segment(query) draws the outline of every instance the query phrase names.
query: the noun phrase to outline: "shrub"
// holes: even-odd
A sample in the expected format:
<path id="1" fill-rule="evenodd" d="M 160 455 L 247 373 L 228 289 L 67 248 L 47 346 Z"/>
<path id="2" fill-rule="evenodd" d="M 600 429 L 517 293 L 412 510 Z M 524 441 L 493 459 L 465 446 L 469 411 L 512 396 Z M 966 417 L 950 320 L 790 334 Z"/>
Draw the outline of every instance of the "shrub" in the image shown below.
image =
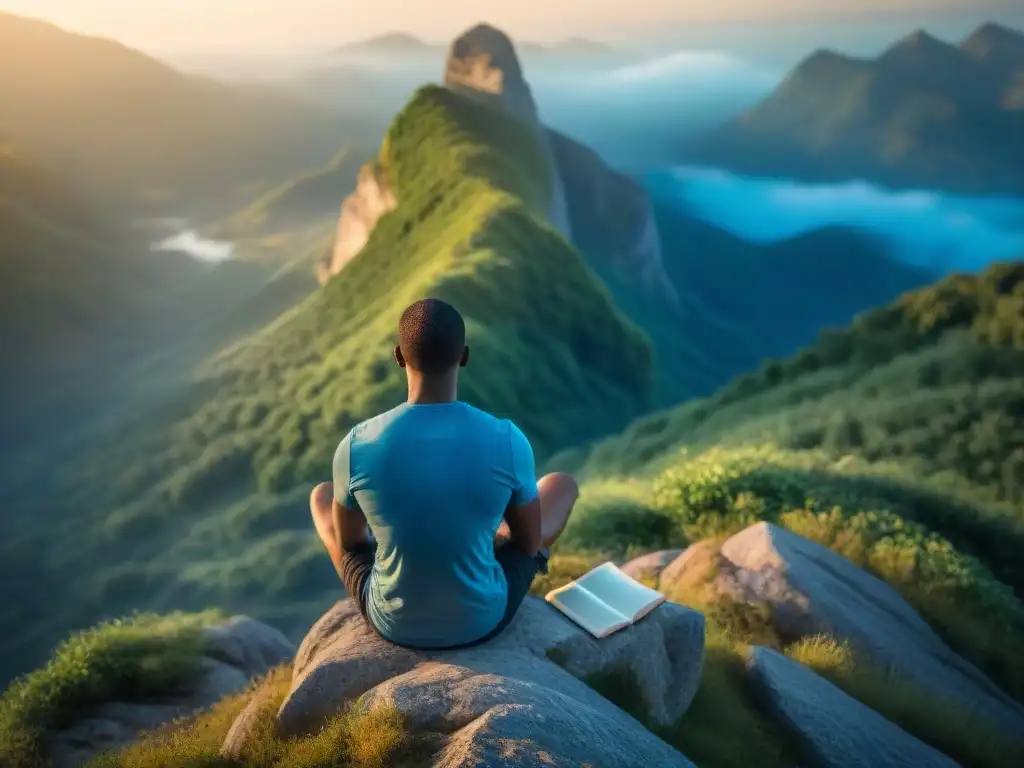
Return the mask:
<path id="1" fill-rule="evenodd" d="M 197 671 L 205 644 L 201 629 L 220 619 L 218 613 L 174 614 L 164 617 L 146 614 L 101 625 L 73 636 L 60 646 L 46 666 L 13 682 L 0 699 L 0 764 L 31 768 L 47 764 L 41 740 L 45 732 L 66 727 L 98 705 L 111 700 L 134 701 L 177 693 Z"/>

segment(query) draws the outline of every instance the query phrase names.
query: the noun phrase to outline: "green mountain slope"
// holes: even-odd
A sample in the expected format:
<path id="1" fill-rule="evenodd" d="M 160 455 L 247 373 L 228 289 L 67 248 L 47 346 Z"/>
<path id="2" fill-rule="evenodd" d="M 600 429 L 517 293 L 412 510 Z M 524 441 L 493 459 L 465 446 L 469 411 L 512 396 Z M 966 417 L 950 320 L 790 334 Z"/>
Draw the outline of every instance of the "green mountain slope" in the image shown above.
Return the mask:
<path id="1" fill-rule="evenodd" d="M 1024 539 L 1024 313 L 1024 262 L 995 265 L 980 276 L 954 275 L 928 288 L 905 294 L 888 307 L 863 313 L 847 330 L 824 332 L 818 342 L 789 360 L 769 362 L 757 372 L 739 378 L 713 396 L 637 420 L 621 435 L 584 450 L 555 456 L 551 464 L 594 477 L 655 474 L 680 460 L 680 452 L 691 454 L 710 447 L 768 444 L 789 452 L 819 451 L 833 460 L 845 460 L 867 479 L 903 481 L 949 495 L 932 509 L 923 501 L 915 513 L 969 545 L 971 550 L 984 553 L 1003 580 L 1024 596 L 1024 569 L 1015 553 Z M 955 498 L 1001 510 L 985 515 L 956 506 Z"/>
<path id="2" fill-rule="evenodd" d="M 195 208 L 199 202 L 229 204 L 230 196 L 242 188 L 276 183 L 321 162 L 335 151 L 340 139 L 337 115 L 274 91 L 253 86 L 229 85 L 185 75 L 114 41 L 73 34 L 41 21 L 0 12 L 0 43 L 4 65 L 0 70 L 0 101 L 5 105 L 0 136 L 119 200 Z"/>
<path id="3" fill-rule="evenodd" d="M 873 60 L 849 58 L 829 51 L 819 51 L 802 62 L 765 101 L 698 141 L 686 151 L 691 160 L 721 164 L 743 172 L 794 175 L 814 179 L 842 179 L 859 176 L 898 186 L 926 186 L 973 193 L 1023 193 L 1024 179 L 1018 170 L 1024 166 L 1024 112 L 1015 106 L 1024 64 L 1020 51 L 1024 43 L 1024 35 L 996 25 L 986 25 L 955 47 L 920 31 L 910 35 Z"/>
<path id="4" fill-rule="evenodd" d="M 365 159 L 361 153 L 351 148 L 344 148 L 325 167 L 299 175 L 273 188 L 243 210 L 231 216 L 212 231 L 214 237 L 238 237 L 279 234 L 335 218 L 345 196 L 354 188 L 358 171 Z"/>
<path id="5" fill-rule="evenodd" d="M 54 394 L 63 390 L 60 406 L 68 406 L 100 377 L 114 358 L 128 354 L 166 305 L 166 292 L 157 289 L 165 281 L 183 277 L 191 266 L 186 258 L 169 255 L 159 259 L 145 252 L 145 243 L 112 223 L 75 184 L 8 149 L 0 151 L 0 323 L 12 332 L 0 355 L 1 435 L 16 421 L 31 421 L 35 406 L 51 401 Z M 77 376 L 77 386 L 68 390 L 67 381 Z M 48 422 L 57 415 L 49 411 Z"/>
<path id="6" fill-rule="evenodd" d="M 533 134 L 520 124 L 444 89 L 426 86 L 396 118 L 384 141 L 378 160 L 400 204 L 380 221 L 366 247 L 322 290 L 258 334 L 225 351 L 202 370 L 188 395 L 147 416 L 142 431 L 138 409 L 104 426 L 104 437 L 64 466 L 45 495 L 24 497 L 5 543 L 3 586 L 4 624 L 25 629 L 2 640 L 6 671 L 30 667 L 67 629 L 133 609 L 225 605 L 301 627 L 336 594 L 336 582 L 311 533 L 305 508 L 309 484 L 327 477 L 335 445 L 349 425 L 404 400 L 404 376 L 390 358 L 399 311 L 416 299 L 429 294 L 453 301 L 466 318 L 472 354 L 460 395 L 499 415 L 513 417 L 531 437 L 539 455 L 616 430 L 647 407 L 652 385 L 651 352 L 647 338 L 617 311 L 606 290 L 576 251 L 545 222 L 549 169 Z M 42 509 L 63 522 L 60 537 L 35 516 Z M 97 567 L 106 551 L 117 551 L 111 567 Z"/>
<path id="7" fill-rule="evenodd" d="M 847 329 L 823 331 L 817 343 L 786 360 L 768 361 L 759 371 L 738 378 L 712 396 L 641 418 L 622 435 L 558 458 L 595 477 L 657 470 L 659 462 L 673 460 L 676 448 L 766 439 L 791 449 L 824 448 L 839 455 L 856 454 L 869 461 L 908 462 L 922 478 L 957 479 L 989 501 L 1015 505 L 1024 519 L 1024 476 L 1020 476 L 1020 450 L 1024 362 L 1024 262 L 993 265 L 981 275 L 953 275 L 929 287 L 906 293 L 889 306 L 861 313 Z"/>
<path id="8" fill-rule="evenodd" d="M 568 546 L 624 551 L 627 544 L 643 547 L 673 546 L 734 531 L 765 518 L 829 545 L 896 585 L 957 648 L 984 668 L 1002 687 L 1024 701 L 1024 667 L 1018 650 L 1024 637 L 1024 442 L 1024 261 L 993 266 L 980 276 L 954 275 L 924 289 L 904 294 L 889 306 L 863 313 L 847 329 L 823 333 L 818 342 L 788 360 L 769 362 L 757 372 L 740 377 L 714 395 L 639 419 L 619 436 L 552 458 L 547 468 L 575 471 L 584 479 L 584 508 L 566 534 Z"/>
<path id="9" fill-rule="evenodd" d="M 684 395 L 666 403 L 670 405 L 690 398 L 708 396 L 740 374 L 757 369 L 766 358 L 790 355 L 815 339 L 820 329 L 845 325 L 861 310 L 885 304 L 905 291 L 929 284 L 936 274 L 908 265 L 889 255 L 887 246 L 864 232 L 838 227 L 816 230 L 771 244 L 753 244 L 681 210 L 675 200 L 657 198 L 655 205 L 668 274 L 680 291 L 684 313 L 679 322 L 648 329 L 656 345 L 655 361 L 671 359 L 661 367 L 687 387 Z M 686 346 L 690 354 L 681 354 L 678 348 Z M 840 292 L 828 286 L 844 286 Z"/>

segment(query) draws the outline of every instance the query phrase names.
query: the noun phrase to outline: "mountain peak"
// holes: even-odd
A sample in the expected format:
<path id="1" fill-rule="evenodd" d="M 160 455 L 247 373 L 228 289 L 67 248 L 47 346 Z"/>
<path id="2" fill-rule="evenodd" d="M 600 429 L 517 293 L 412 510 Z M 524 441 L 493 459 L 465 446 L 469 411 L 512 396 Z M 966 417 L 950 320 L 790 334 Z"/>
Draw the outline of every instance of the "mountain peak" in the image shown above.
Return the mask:
<path id="1" fill-rule="evenodd" d="M 965 39 L 965 42 L 971 40 L 985 40 L 995 42 L 1007 42 L 1014 41 L 1018 43 L 1024 42 L 1024 34 L 1011 28 L 995 22 L 988 22 L 980 26 Z"/>
<path id="2" fill-rule="evenodd" d="M 487 23 L 480 23 L 460 34 L 453 42 L 450 50 L 455 54 L 461 56 L 469 56 L 485 54 L 495 58 L 503 58 L 510 57 L 518 61 L 512 40 L 505 32 Z"/>
<path id="3" fill-rule="evenodd" d="M 979 60 L 1004 64 L 1012 68 L 1024 68 L 1024 35 L 1020 32 L 996 23 L 986 23 L 978 28 L 964 39 L 959 46 L 962 51 Z"/>
<path id="4" fill-rule="evenodd" d="M 480 23 L 458 36 L 451 44 L 446 61 L 444 83 L 449 89 L 484 100 L 496 100 L 506 111 L 527 122 L 536 122 L 537 111 L 513 42 L 508 35 L 490 24 Z"/>
<path id="5" fill-rule="evenodd" d="M 411 34 L 403 32 L 391 32 L 382 34 L 369 38 L 340 46 L 337 51 L 345 53 L 360 52 L 395 53 L 405 53 L 416 52 L 430 48 L 430 44 Z"/>
<path id="6" fill-rule="evenodd" d="M 964 68 L 964 64 L 968 62 L 964 52 L 955 46 L 939 39 L 923 29 L 918 29 L 900 40 L 883 53 L 877 60 L 878 64 L 884 67 L 896 66 L 909 69 L 918 73 L 939 76 L 960 76 Z"/>
<path id="7" fill-rule="evenodd" d="M 882 59 L 895 56 L 911 54 L 916 56 L 941 55 L 954 47 L 936 37 L 923 28 L 919 28 L 898 41 L 882 54 Z"/>
<path id="8" fill-rule="evenodd" d="M 918 28 L 896 43 L 896 45 L 906 45 L 923 46 L 927 45 L 944 44 L 940 40 L 923 28 Z"/>

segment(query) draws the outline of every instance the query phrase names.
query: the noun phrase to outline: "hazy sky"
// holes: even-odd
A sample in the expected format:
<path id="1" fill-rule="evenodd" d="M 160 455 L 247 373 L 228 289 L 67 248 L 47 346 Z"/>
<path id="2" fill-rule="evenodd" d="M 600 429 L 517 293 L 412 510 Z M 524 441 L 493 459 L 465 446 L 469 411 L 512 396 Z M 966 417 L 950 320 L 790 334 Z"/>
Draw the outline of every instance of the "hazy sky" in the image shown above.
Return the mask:
<path id="1" fill-rule="evenodd" d="M 482 17 L 520 39 L 552 40 L 576 35 L 612 39 L 701 22 L 725 21 L 825 13 L 857 12 L 861 14 L 898 11 L 920 13 L 923 23 L 931 10 L 1006 4 L 1009 0 L 811 0 L 529 0 L 493 0 L 485 5 L 475 0 L 239 0 L 0 0 L 0 9 L 45 18 L 73 30 L 114 37 L 133 46 L 152 49 L 248 44 L 277 48 L 312 43 L 337 44 L 392 30 L 408 31 L 430 39 L 445 40 Z"/>

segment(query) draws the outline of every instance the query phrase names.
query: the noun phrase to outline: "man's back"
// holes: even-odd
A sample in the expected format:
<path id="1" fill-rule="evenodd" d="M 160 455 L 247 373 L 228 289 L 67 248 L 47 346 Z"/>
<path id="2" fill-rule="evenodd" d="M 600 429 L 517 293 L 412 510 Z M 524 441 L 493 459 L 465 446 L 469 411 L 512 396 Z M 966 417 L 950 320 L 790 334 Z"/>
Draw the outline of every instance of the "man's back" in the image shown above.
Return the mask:
<path id="1" fill-rule="evenodd" d="M 529 502 L 537 493 L 533 455 L 528 442 L 516 426 L 460 402 L 429 404 L 405 404 L 356 426 L 339 446 L 334 463 L 335 494 L 345 506 L 361 509 L 377 542 L 376 564 L 367 586 L 367 614 L 380 633 L 400 644 L 423 647 L 440 647 L 471 642 L 488 633 L 503 617 L 507 598 L 505 576 L 494 555 L 494 534 L 511 499 L 517 504 Z"/>

